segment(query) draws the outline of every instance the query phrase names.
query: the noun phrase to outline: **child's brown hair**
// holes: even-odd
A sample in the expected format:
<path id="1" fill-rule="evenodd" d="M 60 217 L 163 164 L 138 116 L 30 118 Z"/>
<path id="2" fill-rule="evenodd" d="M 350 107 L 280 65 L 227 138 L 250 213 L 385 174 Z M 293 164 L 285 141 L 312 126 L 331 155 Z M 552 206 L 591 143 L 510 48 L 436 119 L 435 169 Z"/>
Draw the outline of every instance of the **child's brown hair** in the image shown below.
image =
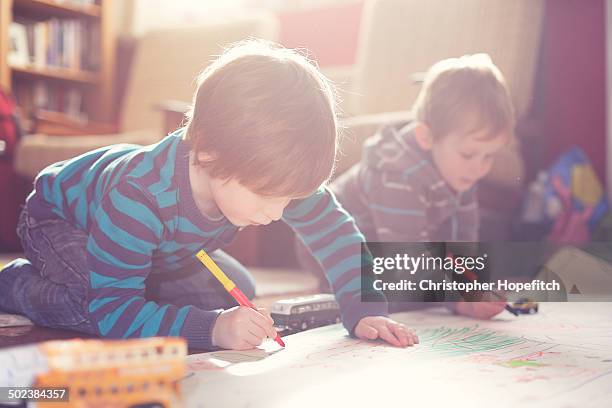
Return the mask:
<path id="1" fill-rule="evenodd" d="M 433 65 L 428 71 L 422 88 L 413 106 L 412 110 L 415 120 L 424 123 L 431 129 L 434 139 L 442 137 L 459 128 L 468 134 L 486 127 L 489 135 L 494 136 L 503 131 L 512 132 L 514 127 L 514 111 L 508 89 L 503 76 L 499 69 L 495 66 L 487 54 L 475 54 L 440 61 Z"/>
<path id="2" fill-rule="evenodd" d="M 298 197 L 311 194 L 330 177 L 335 164 L 337 127 L 334 94 L 331 84 L 308 59 L 295 51 L 259 40 L 248 40 L 237 44 L 228 49 L 199 75 L 197 88 L 186 126 L 185 138 L 190 141 L 198 164 L 204 167 L 212 178 L 234 179 L 257 194 L 272 196 Z M 197 152 L 205 152 L 207 160 L 198 161 Z"/>

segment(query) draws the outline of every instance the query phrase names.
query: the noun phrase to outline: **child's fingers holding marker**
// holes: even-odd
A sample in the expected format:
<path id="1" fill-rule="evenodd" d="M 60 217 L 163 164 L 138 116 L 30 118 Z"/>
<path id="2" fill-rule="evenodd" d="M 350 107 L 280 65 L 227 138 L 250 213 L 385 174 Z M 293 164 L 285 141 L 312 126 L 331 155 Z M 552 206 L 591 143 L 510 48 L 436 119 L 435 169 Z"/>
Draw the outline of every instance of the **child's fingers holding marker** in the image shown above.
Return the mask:
<path id="1" fill-rule="evenodd" d="M 245 338 L 250 344 L 257 346 L 261 344 L 263 340 L 267 337 L 266 331 L 260 327 L 254 324 L 250 324 L 248 328 L 246 329 Z M 255 335 L 255 338 L 251 337 Z"/>
<path id="2" fill-rule="evenodd" d="M 267 317 L 271 324 L 274 324 L 274 320 L 272 318 L 270 314 L 267 310 L 268 309 L 262 308 L 257 308 L 257 311 L 266 317 Z"/>
<path id="3" fill-rule="evenodd" d="M 265 331 L 268 338 L 274 339 L 276 338 L 278 334 L 275 328 L 273 327 L 267 327 Z"/>
<path id="4" fill-rule="evenodd" d="M 269 315 L 265 315 L 260 312 L 260 309 L 256 310 L 250 309 L 252 313 L 251 312 L 249 316 L 250 320 L 260 328 L 261 328 L 267 337 L 274 338 L 276 337 L 277 333 L 273 326 L 273 319 Z"/>
<path id="5" fill-rule="evenodd" d="M 264 332 L 257 327 L 258 328 L 251 327 L 244 335 L 244 340 L 249 343 L 252 347 L 256 347 L 262 344 L 262 343 L 266 336 Z"/>
<path id="6" fill-rule="evenodd" d="M 237 341 L 235 345 L 230 348 L 233 350 L 249 350 L 253 349 L 259 345 L 257 344 L 253 344 L 249 341 L 245 339 L 240 339 L 242 340 Z"/>

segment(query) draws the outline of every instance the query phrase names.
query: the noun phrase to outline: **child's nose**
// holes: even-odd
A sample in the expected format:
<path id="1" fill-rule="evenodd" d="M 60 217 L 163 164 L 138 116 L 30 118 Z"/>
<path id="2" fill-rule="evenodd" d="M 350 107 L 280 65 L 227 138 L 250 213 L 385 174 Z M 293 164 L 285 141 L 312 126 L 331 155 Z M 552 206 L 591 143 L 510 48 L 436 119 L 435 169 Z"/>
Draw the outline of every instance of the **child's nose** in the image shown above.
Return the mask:
<path id="1" fill-rule="evenodd" d="M 479 172 L 480 178 L 484 177 L 490 171 L 491 167 L 492 167 L 490 162 L 486 160 L 482 160 L 480 163 L 480 167 Z"/>

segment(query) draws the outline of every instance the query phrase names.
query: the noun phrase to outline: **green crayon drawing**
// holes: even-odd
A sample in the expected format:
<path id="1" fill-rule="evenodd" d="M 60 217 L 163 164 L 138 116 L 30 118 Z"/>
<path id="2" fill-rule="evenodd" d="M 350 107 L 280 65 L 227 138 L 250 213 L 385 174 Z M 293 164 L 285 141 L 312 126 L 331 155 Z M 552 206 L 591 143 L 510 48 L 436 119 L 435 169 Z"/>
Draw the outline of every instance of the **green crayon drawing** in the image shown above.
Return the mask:
<path id="1" fill-rule="evenodd" d="M 501 366 L 509 368 L 531 367 L 539 367 L 546 366 L 546 364 L 543 364 L 539 362 L 531 360 L 510 360 L 503 362 L 499 363 Z"/>
<path id="2" fill-rule="evenodd" d="M 429 348 L 434 351 L 449 355 L 462 355 L 476 353 L 493 351 L 522 344 L 526 342 L 524 338 L 504 334 L 475 325 L 471 327 L 457 328 L 441 327 L 433 329 L 426 329 L 418 332 L 421 345 Z"/>

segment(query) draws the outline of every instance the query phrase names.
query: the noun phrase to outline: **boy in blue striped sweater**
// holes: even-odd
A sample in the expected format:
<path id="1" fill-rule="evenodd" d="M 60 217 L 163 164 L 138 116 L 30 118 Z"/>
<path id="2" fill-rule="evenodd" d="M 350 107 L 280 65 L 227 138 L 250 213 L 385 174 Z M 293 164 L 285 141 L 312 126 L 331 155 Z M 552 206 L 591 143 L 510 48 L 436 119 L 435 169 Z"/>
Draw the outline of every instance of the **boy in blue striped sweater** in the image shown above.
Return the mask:
<path id="1" fill-rule="evenodd" d="M 252 40 L 233 47 L 211 64 L 200 76 L 187 126 L 151 146 L 120 145 L 105 147 L 47 167 L 36 177 L 34 190 L 28 197 L 18 228 L 27 259 L 17 259 L 0 272 L 0 309 L 23 314 L 42 326 L 72 329 L 109 338 L 126 338 L 165 335 L 186 337 L 190 346 L 199 349 L 246 349 L 259 345 L 264 338 L 276 336 L 269 314 L 237 306 L 213 277 L 200 266 L 194 254 L 203 247 L 249 297 L 254 297 L 254 282 L 244 267 L 221 250 L 243 226 L 267 224 L 280 219 L 293 227 L 324 268 L 341 308 L 343 323 L 350 333 L 363 339 L 381 339 L 401 347 L 418 342 L 414 332 L 386 317 L 386 303 L 361 303 L 360 298 L 360 244 L 364 239 L 352 219 L 323 185 L 332 171 L 336 149 L 336 123 L 333 94 L 326 80 L 311 63 L 297 53 Z"/>

